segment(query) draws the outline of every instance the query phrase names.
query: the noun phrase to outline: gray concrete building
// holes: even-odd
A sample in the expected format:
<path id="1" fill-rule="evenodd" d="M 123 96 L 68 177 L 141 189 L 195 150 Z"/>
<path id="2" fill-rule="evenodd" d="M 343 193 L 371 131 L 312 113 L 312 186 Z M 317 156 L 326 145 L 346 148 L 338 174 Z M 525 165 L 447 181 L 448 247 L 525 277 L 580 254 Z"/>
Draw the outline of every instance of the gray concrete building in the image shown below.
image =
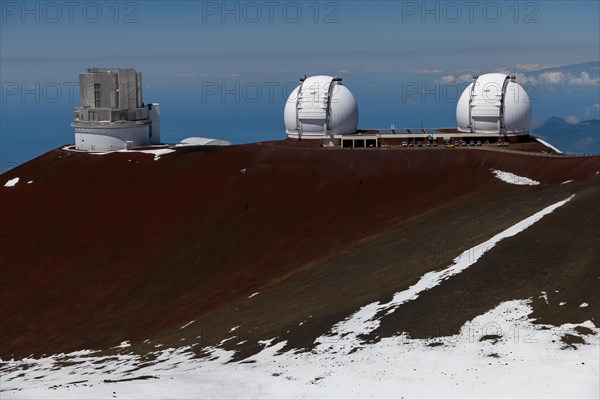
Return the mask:
<path id="1" fill-rule="evenodd" d="M 136 147 L 160 144 L 160 109 L 158 103 L 144 104 L 142 98 L 142 78 L 141 73 L 132 68 L 126 69 L 104 68 L 89 68 L 79 75 L 80 95 L 80 106 L 75 108 L 72 126 L 75 130 L 75 139 L 76 149 L 81 150 L 101 152 Z"/>

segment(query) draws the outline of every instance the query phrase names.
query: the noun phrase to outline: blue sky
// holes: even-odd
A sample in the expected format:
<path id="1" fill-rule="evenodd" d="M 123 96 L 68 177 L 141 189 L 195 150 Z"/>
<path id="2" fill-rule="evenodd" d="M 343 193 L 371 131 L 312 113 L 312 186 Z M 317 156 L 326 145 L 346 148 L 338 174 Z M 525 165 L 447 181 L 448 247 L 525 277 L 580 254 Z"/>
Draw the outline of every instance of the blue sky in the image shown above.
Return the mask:
<path id="1" fill-rule="evenodd" d="M 360 1 L 310 2 L 291 1 L 255 2 L 134 1 L 78 2 L 69 7 L 63 2 L 24 2 L 2 1 L 0 33 L 0 71 L 2 84 L 0 160 L 3 164 L 23 162 L 52 148 L 74 141 L 70 119 L 79 99 L 68 96 L 79 72 L 90 66 L 135 67 L 144 74 L 144 100 L 161 102 L 164 141 L 177 141 L 192 134 L 214 136 L 241 142 L 275 139 L 283 136 L 282 111 L 285 97 L 300 75 L 319 73 L 344 76 L 344 81 L 357 97 L 361 114 L 360 127 L 415 126 L 423 122 L 429 126 L 450 126 L 454 124 L 454 99 L 446 93 L 439 96 L 406 95 L 408 81 L 430 91 L 443 92 L 442 85 L 464 85 L 465 74 L 504 70 L 520 72 L 522 81 L 535 85 L 534 119 L 543 119 L 553 115 L 583 119 L 595 116 L 595 105 L 599 103 L 597 70 L 563 72 L 562 76 L 549 73 L 541 77 L 538 71 L 548 68 L 600 60 L 600 10 L 598 1 L 475 2 L 364 2 Z M 209 83 L 240 95 L 205 94 Z"/>

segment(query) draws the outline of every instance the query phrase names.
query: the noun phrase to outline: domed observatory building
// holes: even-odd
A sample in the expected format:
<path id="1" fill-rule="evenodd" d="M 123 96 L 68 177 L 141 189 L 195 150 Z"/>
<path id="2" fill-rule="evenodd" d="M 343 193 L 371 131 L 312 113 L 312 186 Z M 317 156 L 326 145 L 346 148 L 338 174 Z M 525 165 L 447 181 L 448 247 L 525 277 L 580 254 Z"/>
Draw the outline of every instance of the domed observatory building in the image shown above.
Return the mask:
<path id="1" fill-rule="evenodd" d="M 80 95 L 80 106 L 75 108 L 72 126 L 75 130 L 75 141 L 76 149 L 81 150 L 102 152 L 128 148 L 160 144 L 160 109 L 158 103 L 144 104 L 142 100 L 142 84 L 141 73 L 133 69 L 90 68 L 79 75 Z"/>
<path id="2" fill-rule="evenodd" d="M 518 135 L 527 135 L 530 131 L 532 116 L 532 110 L 529 96 L 521 85 L 516 82 L 514 76 L 498 73 L 489 73 L 474 78 L 473 82 L 464 90 L 457 104 L 456 115 L 459 132 L 464 132 L 478 134 L 486 136 L 495 135 L 513 136 Z"/>
<path id="3" fill-rule="evenodd" d="M 289 138 L 306 139 L 321 139 L 323 143 L 329 140 L 333 144 L 336 140 L 336 136 L 357 132 L 359 114 L 357 104 L 353 95 L 341 82 L 341 78 L 322 75 L 302 78 L 299 84 L 291 93 L 286 103 L 284 111 L 284 120 L 287 134 Z"/>

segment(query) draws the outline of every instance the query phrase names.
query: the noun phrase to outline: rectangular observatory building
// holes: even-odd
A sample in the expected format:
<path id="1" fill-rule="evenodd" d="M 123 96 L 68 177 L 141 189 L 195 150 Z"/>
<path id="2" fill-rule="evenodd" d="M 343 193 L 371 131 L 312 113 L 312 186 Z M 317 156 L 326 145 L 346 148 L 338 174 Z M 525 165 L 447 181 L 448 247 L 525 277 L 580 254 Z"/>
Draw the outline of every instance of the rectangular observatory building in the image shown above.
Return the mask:
<path id="1" fill-rule="evenodd" d="M 160 109 L 158 103 L 144 104 L 142 98 L 142 82 L 141 73 L 132 68 L 128 69 L 98 68 L 89 68 L 79 75 L 80 95 L 80 106 L 75 108 L 72 126 L 75 130 L 75 141 L 76 149 L 90 151 L 108 151 L 136 147 L 160 144 Z"/>

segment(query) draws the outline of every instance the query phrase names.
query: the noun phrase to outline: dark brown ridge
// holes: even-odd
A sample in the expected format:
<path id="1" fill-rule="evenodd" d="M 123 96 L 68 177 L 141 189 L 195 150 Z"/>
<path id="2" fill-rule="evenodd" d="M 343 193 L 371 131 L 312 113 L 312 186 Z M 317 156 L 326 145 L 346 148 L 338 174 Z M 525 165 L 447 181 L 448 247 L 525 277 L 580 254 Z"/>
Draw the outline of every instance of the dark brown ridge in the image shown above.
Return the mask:
<path id="1" fill-rule="evenodd" d="M 0 188 L 1 299 L 0 304 L 0 357 L 4 359 L 92 348 L 105 349 L 126 340 L 139 343 L 146 339 L 169 341 L 198 331 L 179 330 L 187 322 L 227 314 L 245 302 L 251 293 L 293 284 L 308 271 L 323 271 L 327 261 L 394 229 L 405 229 L 410 240 L 417 240 L 425 228 L 432 230 L 431 215 L 454 215 L 453 222 L 465 217 L 465 223 L 453 223 L 442 218 L 435 230 L 452 242 L 447 258 L 478 237 L 477 229 L 464 230 L 470 216 L 506 215 L 495 219 L 480 232 L 493 231 L 560 196 L 539 197 L 548 187 L 572 179 L 584 186 L 600 168 L 600 157 L 542 157 L 472 149 L 352 150 L 316 148 L 304 142 L 283 141 L 217 148 L 184 147 L 155 161 L 153 155 L 137 153 L 91 155 L 56 149 L 2 175 L 2 183 L 16 176 L 21 180 L 14 188 Z M 418 276 L 422 269 L 407 263 L 405 276 L 388 279 L 384 270 L 365 285 L 359 296 L 343 290 L 333 310 L 323 306 L 314 310 L 315 326 L 326 326 L 361 302 L 382 298 Z M 541 186 L 518 187 L 500 182 L 489 172 L 493 167 L 541 181 Z M 248 315 L 257 324 L 280 323 L 288 307 L 271 304 L 269 317 L 258 318 L 258 310 Z M 303 286 L 306 297 L 335 297 L 337 287 Z M 360 282 L 361 269 L 354 266 L 348 279 Z M 364 272 L 376 255 L 362 258 Z M 296 313 L 289 323 L 298 323 L 307 316 Z M 219 321 L 229 327 L 238 317 Z M 530 205 L 518 206 L 520 198 L 532 201 Z M 279 301 L 304 301 L 283 296 Z M 478 204 L 488 204 L 479 211 Z"/>

